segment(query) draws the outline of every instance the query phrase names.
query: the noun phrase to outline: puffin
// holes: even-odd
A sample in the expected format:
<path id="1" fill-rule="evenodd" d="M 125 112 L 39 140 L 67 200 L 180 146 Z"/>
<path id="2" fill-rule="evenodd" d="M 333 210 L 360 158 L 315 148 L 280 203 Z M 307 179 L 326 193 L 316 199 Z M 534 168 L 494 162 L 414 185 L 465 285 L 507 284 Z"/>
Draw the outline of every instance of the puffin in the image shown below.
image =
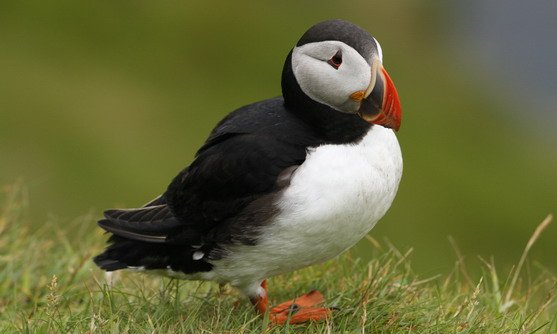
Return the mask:
<path id="1" fill-rule="evenodd" d="M 282 96 L 253 103 L 233 111 L 217 124 L 196 154 L 192 163 L 179 172 L 161 195 L 139 208 L 106 210 L 98 225 L 110 234 L 106 249 L 94 258 L 94 262 L 105 271 L 128 269 L 188 280 L 214 281 L 223 284 L 228 283 L 248 297 L 258 314 L 267 315 L 272 323 L 281 324 L 323 320 L 332 317 L 332 309 L 324 306 L 324 295 L 315 290 L 273 307 L 269 306 L 266 279 L 331 259 L 348 249 L 364 237 L 387 212 L 395 198 L 403 170 L 401 150 L 395 134 L 401 125 L 402 111 L 397 91 L 384 66 L 381 45 L 369 32 L 350 22 L 334 19 L 315 24 L 306 31 L 287 55 L 281 77 Z"/>

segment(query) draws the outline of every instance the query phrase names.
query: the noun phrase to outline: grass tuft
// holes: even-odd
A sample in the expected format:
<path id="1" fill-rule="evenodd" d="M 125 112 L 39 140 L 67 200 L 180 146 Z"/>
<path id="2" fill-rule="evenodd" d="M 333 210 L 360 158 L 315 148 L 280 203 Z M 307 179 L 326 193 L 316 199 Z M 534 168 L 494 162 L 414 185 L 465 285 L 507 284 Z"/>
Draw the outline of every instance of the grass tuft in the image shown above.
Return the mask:
<path id="1" fill-rule="evenodd" d="M 256 316 L 248 302 L 235 291 L 212 283 L 187 282 L 124 272 L 115 274 L 111 288 L 104 274 L 94 266 L 90 258 L 104 247 L 105 236 L 94 226 L 94 218 L 88 215 L 69 222 L 62 228 L 49 223 L 32 232 L 25 221 L 25 192 L 16 188 L 7 192 L 0 218 L 0 332 L 47 333 L 59 332 L 70 333 L 166 333 L 442 333 L 557 333 L 557 300 L 555 296 L 556 277 L 539 265 L 530 266 L 526 260 L 530 249 L 551 219 L 546 219 L 530 239 L 515 270 L 505 276 L 497 271 L 493 260 L 484 261 L 483 276 L 470 278 L 459 251 L 453 272 L 445 277 L 421 277 L 412 271 L 410 258 L 411 250 L 401 252 L 393 246 L 370 239 L 370 250 L 375 256 L 366 264 L 347 253 L 327 263 L 270 279 L 270 297 L 273 304 L 316 288 L 326 294 L 328 305 L 339 308 L 328 322 L 270 328 L 267 321 Z"/>

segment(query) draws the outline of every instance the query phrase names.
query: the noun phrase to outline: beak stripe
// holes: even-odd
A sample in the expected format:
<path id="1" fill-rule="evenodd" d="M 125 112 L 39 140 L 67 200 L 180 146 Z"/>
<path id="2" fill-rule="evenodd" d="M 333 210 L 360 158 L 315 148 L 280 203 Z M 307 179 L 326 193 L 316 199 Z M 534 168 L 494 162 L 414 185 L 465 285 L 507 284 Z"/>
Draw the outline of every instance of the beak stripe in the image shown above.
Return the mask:
<path id="1" fill-rule="evenodd" d="M 350 95 L 350 98 L 355 101 L 360 102 L 364 99 L 365 95 L 365 91 L 356 91 Z"/>

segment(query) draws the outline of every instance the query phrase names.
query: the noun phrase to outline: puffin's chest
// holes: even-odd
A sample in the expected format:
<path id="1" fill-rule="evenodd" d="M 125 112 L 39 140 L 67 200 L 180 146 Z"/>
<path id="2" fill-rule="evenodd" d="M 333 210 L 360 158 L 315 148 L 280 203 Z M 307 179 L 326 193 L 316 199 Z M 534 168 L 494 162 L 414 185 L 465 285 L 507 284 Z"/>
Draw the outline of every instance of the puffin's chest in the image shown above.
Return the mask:
<path id="1" fill-rule="evenodd" d="M 303 262 L 328 259 L 350 247 L 364 236 L 387 211 L 396 195 L 402 172 L 402 159 L 397 139 L 392 130 L 375 125 L 359 143 L 351 145 L 324 145 L 310 151 L 304 163 L 299 167 L 279 202 L 280 213 L 274 224 L 274 242 L 283 244 L 287 256 L 307 257 Z"/>
<path id="2" fill-rule="evenodd" d="M 392 131 L 379 126 L 374 126 L 359 143 L 352 145 L 326 145 L 316 148 L 309 152 L 304 163 L 297 169 L 289 184 L 276 204 L 279 212 L 274 219 L 263 227 L 256 245 L 236 245 L 229 248 L 227 257 L 215 264 L 214 275 L 223 281 L 230 281 L 237 285 L 294 270 L 332 258 L 353 245 L 363 237 L 387 211 L 395 196 L 402 173 L 402 159 L 397 139 Z"/>

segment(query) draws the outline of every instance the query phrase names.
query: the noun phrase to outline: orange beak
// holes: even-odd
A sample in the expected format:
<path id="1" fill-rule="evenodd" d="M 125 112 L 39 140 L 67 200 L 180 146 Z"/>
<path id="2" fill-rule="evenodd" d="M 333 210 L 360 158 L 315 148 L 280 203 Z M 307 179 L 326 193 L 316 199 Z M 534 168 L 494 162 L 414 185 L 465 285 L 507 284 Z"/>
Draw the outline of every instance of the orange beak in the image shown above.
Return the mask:
<path id="1" fill-rule="evenodd" d="M 361 103 L 360 108 L 357 113 L 363 119 L 368 122 L 386 127 L 398 131 L 401 124 L 402 113 L 401 106 L 397 91 L 391 78 L 381 64 L 376 65 L 376 80 L 372 79 L 370 85 L 366 91 L 359 91 L 351 94 L 350 98 Z"/>

